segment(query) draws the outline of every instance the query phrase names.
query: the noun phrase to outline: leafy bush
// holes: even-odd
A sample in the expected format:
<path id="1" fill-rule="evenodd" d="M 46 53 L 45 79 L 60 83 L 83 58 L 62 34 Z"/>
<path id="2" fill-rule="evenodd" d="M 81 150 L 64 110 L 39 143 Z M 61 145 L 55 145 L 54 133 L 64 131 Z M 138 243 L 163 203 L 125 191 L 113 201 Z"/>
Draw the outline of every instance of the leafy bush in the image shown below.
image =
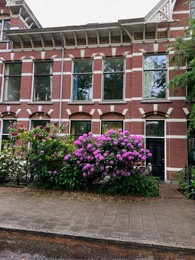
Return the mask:
<path id="1" fill-rule="evenodd" d="M 128 177 L 124 176 L 120 176 L 105 183 L 100 185 L 97 185 L 94 189 L 95 192 L 100 193 L 105 193 L 113 195 L 117 194 L 128 195 L 140 196 L 149 197 L 158 196 L 159 194 L 159 189 L 158 185 L 159 185 L 158 181 L 156 178 L 143 175 L 138 172 Z"/>
<path id="2" fill-rule="evenodd" d="M 145 150 L 143 147 L 143 138 L 139 136 L 132 135 L 131 136 L 127 130 L 123 133 L 121 129 L 117 131 L 111 129 L 106 133 L 100 136 L 95 136 L 91 133 L 80 136 L 78 140 L 74 144 L 77 149 L 73 154 L 69 154 L 64 158 L 68 165 L 73 160 L 75 161 L 76 167 L 78 174 L 83 176 L 85 180 L 85 184 L 88 188 L 92 187 L 94 182 L 98 180 L 102 179 L 108 176 L 113 179 L 120 177 L 128 177 L 134 174 L 135 172 L 134 166 L 139 162 L 144 162 L 147 158 L 152 156 L 149 150 Z"/>
<path id="3" fill-rule="evenodd" d="M 28 131 L 22 127 L 17 125 L 10 126 L 10 141 L 15 148 L 15 150 L 23 159 L 27 161 L 27 165 L 26 169 L 29 182 L 34 184 L 40 187 L 49 188 L 56 188 L 57 183 L 55 178 L 58 178 L 58 174 L 65 163 L 64 160 L 64 155 L 71 152 L 74 148 L 72 140 L 67 136 L 58 134 L 59 131 L 63 131 L 65 129 L 63 127 L 58 129 L 54 126 L 49 124 L 46 126 L 40 126 Z"/>
<path id="4" fill-rule="evenodd" d="M 181 173 L 179 179 L 179 186 L 180 188 L 183 192 L 186 197 L 187 198 L 191 199 L 195 199 L 195 169 L 191 167 L 186 167 Z"/>
<path id="5" fill-rule="evenodd" d="M 26 163 L 20 155 L 16 156 L 15 156 L 14 152 L 14 148 L 12 144 L 5 143 L 3 148 L 0 153 L 0 182 L 4 182 L 8 181 L 11 182 L 18 183 L 21 178 L 25 175 L 25 171 Z"/>

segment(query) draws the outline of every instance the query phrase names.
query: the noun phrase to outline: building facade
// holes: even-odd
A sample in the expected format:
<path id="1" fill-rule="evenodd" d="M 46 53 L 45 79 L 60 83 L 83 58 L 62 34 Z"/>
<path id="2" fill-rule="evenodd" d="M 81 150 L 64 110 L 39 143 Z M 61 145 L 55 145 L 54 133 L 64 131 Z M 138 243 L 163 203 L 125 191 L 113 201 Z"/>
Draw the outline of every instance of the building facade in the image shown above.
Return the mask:
<path id="1" fill-rule="evenodd" d="M 167 89 L 167 84 L 175 74 L 174 67 L 169 66 L 169 61 L 174 51 L 167 46 L 175 41 L 175 37 L 183 35 L 186 25 L 186 19 L 194 15 L 195 1 L 185 4 L 185 0 L 161 0 L 151 12 L 144 18 L 120 20 L 115 23 L 91 24 L 77 26 L 42 28 L 35 16 L 23 0 L 0 0 L 0 22 L 1 26 L 0 45 L 0 119 L 1 141 L 7 137 L 8 133 L 7 128 L 12 122 L 17 121 L 29 129 L 38 125 L 50 122 L 56 125 L 67 124 L 67 133 L 76 137 L 90 131 L 97 135 L 102 133 L 111 128 L 129 130 L 131 134 L 140 135 L 144 137 L 146 147 L 150 149 L 153 154 L 152 160 L 153 174 L 165 180 L 173 180 L 186 163 L 195 163 L 194 144 L 194 139 L 191 139 L 190 148 L 187 136 L 187 130 L 189 111 L 186 101 L 186 90 L 180 90 L 176 93 L 171 89 Z"/>

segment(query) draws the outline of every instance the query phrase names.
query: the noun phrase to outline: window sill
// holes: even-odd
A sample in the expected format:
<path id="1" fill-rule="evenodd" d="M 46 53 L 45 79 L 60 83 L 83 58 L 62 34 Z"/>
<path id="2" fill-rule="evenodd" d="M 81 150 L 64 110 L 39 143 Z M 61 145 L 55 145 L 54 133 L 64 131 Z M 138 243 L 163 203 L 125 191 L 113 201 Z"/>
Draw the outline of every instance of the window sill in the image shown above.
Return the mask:
<path id="1" fill-rule="evenodd" d="M 14 105 L 18 105 L 22 103 L 19 101 L 1 101 L 0 104 L 10 105 L 10 104 Z"/>
<path id="2" fill-rule="evenodd" d="M 151 99 L 149 100 L 143 100 L 139 102 L 142 103 L 172 103 L 172 101 L 170 100 L 161 100 L 163 99 L 159 100 L 155 99 Z"/>
<path id="3" fill-rule="evenodd" d="M 89 104 L 90 105 L 95 103 L 92 101 L 71 101 L 69 102 L 68 103 L 68 104 L 73 105 L 73 104 L 80 105 L 85 104 L 83 105 L 88 105 Z"/>
<path id="4" fill-rule="evenodd" d="M 40 104 L 47 105 L 51 105 L 54 103 L 50 101 L 30 101 L 32 102 L 27 102 L 27 104 L 34 104 L 32 105 L 37 104 L 42 105 Z"/>
<path id="5" fill-rule="evenodd" d="M 107 101 L 101 101 L 98 103 L 103 105 L 104 104 L 127 104 L 127 102 L 123 100 L 109 100 Z"/>

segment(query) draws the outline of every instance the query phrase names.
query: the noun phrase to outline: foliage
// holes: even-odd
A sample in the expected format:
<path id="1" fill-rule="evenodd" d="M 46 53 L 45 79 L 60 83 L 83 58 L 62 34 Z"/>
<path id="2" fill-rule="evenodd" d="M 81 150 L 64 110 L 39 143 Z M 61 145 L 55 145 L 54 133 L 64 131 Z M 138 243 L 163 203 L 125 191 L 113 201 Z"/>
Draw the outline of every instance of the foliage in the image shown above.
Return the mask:
<path id="1" fill-rule="evenodd" d="M 120 176 L 124 176 L 128 177 L 135 173 L 134 167 L 137 162 L 144 162 L 147 158 L 152 156 L 149 150 L 145 150 L 143 147 L 143 140 L 140 136 L 130 135 L 127 130 L 123 133 L 121 129 L 117 131 L 111 129 L 106 133 L 99 136 L 95 136 L 91 133 L 80 136 L 78 140 L 74 144 L 77 149 L 73 154 L 69 154 L 64 158 L 68 165 L 73 159 L 75 161 L 77 172 L 85 178 L 85 185 L 90 188 L 94 181 L 100 180 L 109 175 L 112 178 L 117 178 Z"/>
<path id="2" fill-rule="evenodd" d="M 57 134 L 65 129 L 62 126 L 59 130 L 55 126 L 48 124 L 45 126 L 40 126 L 28 131 L 22 127 L 16 124 L 10 126 L 10 141 L 19 155 L 23 157 L 23 159 L 27 161 L 27 167 L 26 169 L 29 182 L 32 182 L 38 186 L 49 188 L 56 188 L 56 179 L 60 171 L 64 164 L 64 155 L 70 152 L 74 149 L 73 146 L 72 141 L 69 137 L 64 135 L 62 136 Z"/>
<path id="3" fill-rule="evenodd" d="M 180 189 L 183 191 L 185 196 L 190 199 L 195 199 L 195 169 L 191 167 L 188 167 L 183 170 L 180 175 L 179 180 L 178 179 Z"/>
<path id="4" fill-rule="evenodd" d="M 12 144 L 5 143 L 3 148 L 0 154 L 0 182 L 5 182 L 7 181 L 11 182 L 18 183 L 21 178 L 25 175 L 25 171 L 26 163 L 20 155 L 16 156 L 15 157 L 14 150 L 13 151 L 14 147 Z"/>
<path id="5" fill-rule="evenodd" d="M 105 193 L 114 195 L 117 194 L 140 196 L 149 197 L 158 196 L 159 194 L 158 180 L 156 178 L 143 175 L 138 172 L 136 172 L 136 173 L 129 177 L 123 176 L 121 176 L 96 187 L 95 188 L 94 190 L 98 193 Z"/>
<path id="6" fill-rule="evenodd" d="M 73 190 L 88 190 L 100 193 L 137 195 L 142 196 L 153 196 L 158 195 L 158 190 L 156 184 L 155 179 L 144 176 L 136 168 L 137 163 L 144 163 L 146 159 L 152 156 L 149 150 L 143 149 L 143 138 L 135 135 L 130 135 L 127 130 L 123 132 L 120 128 L 118 131 L 112 129 L 100 136 L 95 136 L 91 133 L 81 136 L 73 143 L 70 137 L 65 135 L 58 135 L 64 128 L 58 129 L 52 125 L 40 126 L 28 131 L 22 126 L 15 124 L 10 126 L 10 132 L 9 139 L 1 152 L 0 161 L 0 178 L 3 180 L 11 180 L 17 182 L 26 176 L 26 182 L 40 187 L 47 188 Z"/>
<path id="7" fill-rule="evenodd" d="M 169 86 L 170 87 L 176 89 L 180 88 L 181 87 L 185 89 L 187 88 L 187 100 L 191 109 L 191 115 L 190 113 L 191 122 L 189 128 L 189 132 L 194 129 L 195 129 L 195 105 L 194 101 L 195 93 L 195 20 L 191 20 L 190 22 L 190 26 L 186 29 L 184 36 L 177 37 L 175 42 L 168 47 L 172 49 L 173 49 L 174 53 L 170 61 L 171 64 L 175 66 L 175 70 L 178 72 L 185 67 L 187 67 L 186 68 L 185 72 L 179 73 L 170 81 Z"/>

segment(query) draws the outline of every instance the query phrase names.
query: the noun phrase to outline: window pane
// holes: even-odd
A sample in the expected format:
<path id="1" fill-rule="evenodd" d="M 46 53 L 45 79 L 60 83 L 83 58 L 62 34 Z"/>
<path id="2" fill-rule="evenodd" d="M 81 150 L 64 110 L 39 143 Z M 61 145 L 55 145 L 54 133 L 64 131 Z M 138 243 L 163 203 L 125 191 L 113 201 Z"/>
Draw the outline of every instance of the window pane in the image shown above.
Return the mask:
<path id="1" fill-rule="evenodd" d="M 121 121 L 102 121 L 102 133 L 104 133 L 108 131 L 109 129 L 113 129 L 115 130 L 122 129 L 123 131 L 123 122 Z"/>
<path id="2" fill-rule="evenodd" d="M 15 120 L 3 120 L 3 134 L 9 134 L 9 129 L 7 129 L 11 126 L 9 125 L 15 124 L 13 123 L 17 121 Z"/>
<path id="3" fill-rule="evenodd" d="M 145 64 L 144 62 L 145 66 L 144 69 L 149 70 L 164 69 L 166 68 L 166 55 L 158 55 L 160 56 L 155 55 L 153 56 L 146 56 L 145 59 Z"/>
<path id="4" fill-rule="evenodd" d="M 78 60 L 75 60 L 74 65 L 74 72 L 73 79 L 74 77 L 73 88 L 73 100 L 91 100 L 92 98 L 92 60 L 87 60 L 82 59 Z"/>
<path id="5" fill-rule="evenodd" d="M 38 62 L 36 63 L 35 64 L 35 69 L 34 88 L 34 100 L 39 101 L 50 101 L 51 99 L 51 94 L 52 76 L 52 62 Z"/>
<path id="6" fill-rule="evenodd" d="M 34 96 L 35 100 L 40 101 L 46 101 L 51 100 L 51 77 L 49 76 L 43 76 L 41 77 L 36 77 L 35 80 L 35 91 Z"/>
<path id="7" fill-rule="evenodd" d="M 117 99 L 123 99 L 123 73 L 116 73 L 112 74 L 104 74 L 104 100 Z"/>
<path id="8" fill-rule="evenodd" d="M 43 75 L 47 74 L 48 75 L 52 74 L 52 63 L 50 62 L 39 62 L 35 63 L 35 74 L 38 75 Z"/>
<path id="9" fill-rule="evenodd" d="M 164 121 L 147 121 L 146 124 L 146 134 L 147 136 L 151 136 L 164 137 Z"/>
<path id="10" fill-rule="evenodd" d="M 165 98 L 166 96 L 166 71 L 145 71 L 145 75 L 144 80 L 145 78 L 144 87 L 145 85 L 144 92 L 144 98 Z"/>
<path id="11" fill-rule="evenodd" d="M 20 90 L 21 80 L 22 64 L 20 63 L 11 63 L 5 65 L 5 69 L 4 88 L 4 94 L 3 98 L 4 100 L 17 101 L 20 99 Z"/>
<path id="12" fill-rule="evenodd" d="M 74 63 L 74 73 L 85 73 L 92 72 L 92 60 L 87 60 L 81 59 L 83 60 L 75 60 Z"/>
<path id="13" fill-rule="evenodd" d="M 112 58 L 110 59 L 105 59 L 104 64 L 104 72 L 109 73 L 119 72 L 123 72 L 124 71 L 123 64 L 123 59 L 119 58 L 114 59 Z"/>
<path id="14" fill-rule="evenodd" d="M 1 25 L 1 29 L 6 30 L 10 30 L 10 21 L 8 20 L 4 20 L 3 23 L 3 29 Z M 3 40 L 7 40 L 8 38 L 4 32 L 3 33 L 3 37 L 2 35 Z"/>
<path id="15" fill-rule="evenodd" d="M 109 58 L 104 60 L 104 90 L 103 99 L 106 100 L 119 100 L 123 99 L 123 80 L 124 68 L 124 64 L 123 66 L 124 60 L 121 58 Z"/>
<path id="16" fill-rule="evenodd" d="M 86 74 L 76 74 L 78 75 L 74 75 L 74 83 L 73 96 L 73 100 L 91 100 L 92 98 L 92 75 Z"/>
<path id="17" fill-rule="evenodd" d="M 10 78 L 5 78 L 5 83 L 4 96 L 4 100 L 14 101 L 18 101 L 20 98 L 20 89 L 21 81 L 21 77 L 8 77 Z"/>
<path id="18" fill-rule="evenodd" d="M 32 128 L 35 128 L 39 126 L 46 126 L 49 122 L 50 124 L 50 120 L 33 120 L 31 121 L 32 123 Z"/>
<path id="19" fill-rule="evenodd" d="M 71 134 L 75 136 L 75 140 L 76 139 L 80 136 L 86 133 L 86 134 L 90 132 L 91 130 L 91 121 L 72 121 L 71 124 Z"/>
<path id="20" fill-rule="evenodd" d="M 22 64 L 20 63 L 13 63 L 11 64 L 6 64 L 5 67 L 5 75 L 8 76 L 21 76 L 22 68 Z"/>

